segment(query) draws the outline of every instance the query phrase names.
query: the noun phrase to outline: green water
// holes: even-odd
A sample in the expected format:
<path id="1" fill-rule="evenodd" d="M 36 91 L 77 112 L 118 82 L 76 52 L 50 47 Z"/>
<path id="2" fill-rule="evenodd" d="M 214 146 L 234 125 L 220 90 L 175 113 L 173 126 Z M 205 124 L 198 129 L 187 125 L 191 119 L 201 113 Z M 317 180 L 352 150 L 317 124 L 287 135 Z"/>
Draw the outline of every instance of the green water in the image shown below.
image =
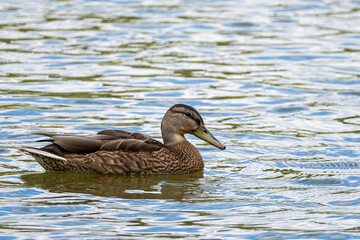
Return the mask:
<path id="1" fill-rule="evenodd" d="M 359 239 L 360 220 L 360 134 L 360 3 L 356 1 L 96 1 L 77 0 L 57 1 L 4 1 L 0 6 L 0 239 L 167 239 L 174 238 L 199 239 Z M 184 103 L 196 107 L 202 115 L 209 130 L 228 147 L 223 152 L 193 137 L 188 138 L 200 151 L 205 161 L 205 171 L 192 174 L 169 176 L 107 176 L 44 171 L 32 158 L 19 152 L 16 147 L 26 145 L 37 147 L 43 146 L 35 132 L 53 132 L 91 134 L 104 129 L 120 129 L 141 132 L 161 141 L 160 122 L 167 109 L 175 103 Z"/>

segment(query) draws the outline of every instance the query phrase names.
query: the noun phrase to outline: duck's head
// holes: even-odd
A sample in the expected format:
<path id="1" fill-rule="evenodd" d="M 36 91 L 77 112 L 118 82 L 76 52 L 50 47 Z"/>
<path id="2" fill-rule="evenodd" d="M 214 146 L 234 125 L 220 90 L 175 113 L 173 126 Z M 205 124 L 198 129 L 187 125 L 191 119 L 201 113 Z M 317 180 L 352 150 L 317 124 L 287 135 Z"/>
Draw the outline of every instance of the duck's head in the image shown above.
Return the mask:
<path id="1" fill-rule="evenodd" d="M 163 140 L 165 145 L 176 143 L 185 140 L 184 134 L 192 134 L 214 146 L 222 150 L 224 150 L 226 147 L 220 142 L 209 132 L 205 126 L 202 118 L 198 111 L 194 108 L 188 105 L 182 104 L 176 104 L 169 109 L 165 114 L 161 123 L 161 128 Z"/>

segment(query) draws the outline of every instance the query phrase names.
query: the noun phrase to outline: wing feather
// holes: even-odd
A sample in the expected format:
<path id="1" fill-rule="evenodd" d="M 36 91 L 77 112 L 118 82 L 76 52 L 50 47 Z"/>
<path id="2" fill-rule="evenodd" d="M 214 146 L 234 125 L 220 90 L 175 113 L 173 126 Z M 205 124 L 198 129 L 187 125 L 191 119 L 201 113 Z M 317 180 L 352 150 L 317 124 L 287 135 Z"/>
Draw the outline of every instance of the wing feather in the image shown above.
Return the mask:
<path id="1" fill-rule="evenodd" d="M 59 135 L 48 133 L 37 133 L 43 135 L 50 137 L 44 140 L 38 140 L 44 142 L 48 141 L 54 144 L 71 153 L 78 153 L 82 154 L 95 152 L 99 150 L 114 151 L 119 151 L 136 152 L 141 151 L 150 152 L 155 151 L 159 149 L 165 145 L 143 134 L 139 133 L 134 133 L 126 131 L 118 130 L 104 130 L 99 132 L 95 135 L 67 135 L 63 134 Z"/>

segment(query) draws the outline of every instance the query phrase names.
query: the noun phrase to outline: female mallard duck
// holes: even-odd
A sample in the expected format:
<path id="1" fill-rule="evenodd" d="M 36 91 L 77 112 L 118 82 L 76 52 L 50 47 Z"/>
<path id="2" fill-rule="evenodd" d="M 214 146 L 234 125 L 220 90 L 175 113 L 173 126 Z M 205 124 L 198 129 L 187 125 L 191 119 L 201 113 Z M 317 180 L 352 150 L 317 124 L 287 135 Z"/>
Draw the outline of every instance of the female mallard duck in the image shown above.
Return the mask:
<path id="1" fill-rule="evenodd" d="M 165 174 L 178 173 L 189 173 L 203 169 L 203 160 L 198 150 L 183 136 L 186 134 L 192 134 L 224 151 L 225 146 L 218 141 L 206 128 L 202 118 L 197 110 L 190 106 L 183 104 L 176 104 L 169 109 L 164 116 L 161 125 L 161 131 L 164 143 L 163 144 L 140 133 L 134 133 L 118 130 L 105 130 L 100 132 L 95 135 L 72 135 L 40 133 L 51 138 L 42 141 L 49 141 L 53 143 L 40 149 L 29 147 L 21 147 L 19 149 L 28 153 L 33 156 L 40 165 L 47 170 L 79 172 L 86 173 L 117 174 L 152 174 L 161 173 Z"/>

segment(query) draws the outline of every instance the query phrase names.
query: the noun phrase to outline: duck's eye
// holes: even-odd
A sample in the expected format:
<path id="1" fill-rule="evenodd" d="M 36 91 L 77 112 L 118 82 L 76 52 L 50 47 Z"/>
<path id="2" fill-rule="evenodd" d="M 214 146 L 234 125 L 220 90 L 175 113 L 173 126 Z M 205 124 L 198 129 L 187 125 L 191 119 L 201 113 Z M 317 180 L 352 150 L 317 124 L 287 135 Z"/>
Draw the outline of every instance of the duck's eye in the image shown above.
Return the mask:
<path id="1" fill-rule="evenodd" d="M 187 117 L 191 117 L 191 113 L 189 112 L 185 112 L 185 114 Z"/>

